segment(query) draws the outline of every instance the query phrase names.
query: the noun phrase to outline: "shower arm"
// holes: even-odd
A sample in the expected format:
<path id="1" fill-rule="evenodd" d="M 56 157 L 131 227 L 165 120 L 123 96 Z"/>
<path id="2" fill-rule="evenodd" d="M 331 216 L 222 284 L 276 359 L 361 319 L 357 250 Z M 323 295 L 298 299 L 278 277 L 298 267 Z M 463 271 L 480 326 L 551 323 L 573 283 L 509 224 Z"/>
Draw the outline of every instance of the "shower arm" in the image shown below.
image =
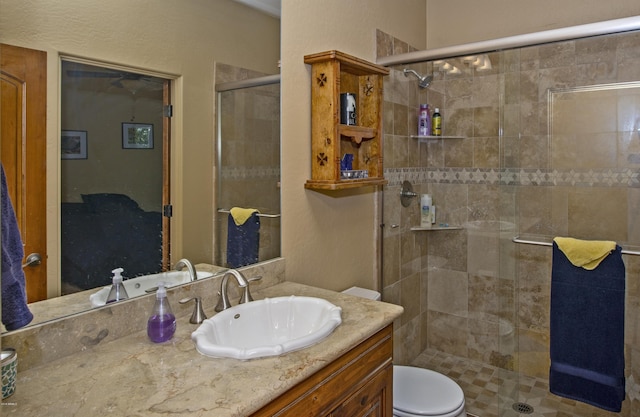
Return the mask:
<path id="1" fill-rule="evenodd" d="M 433 76 L 432 75 L 428 75 L 422 76 L 414 70 L 406 68 L 404 68 L 403 72 L 406 78 L 410 72 L 411 74 L 415 75 L 418 78 L 419 82 L 419 87 L 422 88 L 427 88 L 430 84 L 433 78 Z"/>

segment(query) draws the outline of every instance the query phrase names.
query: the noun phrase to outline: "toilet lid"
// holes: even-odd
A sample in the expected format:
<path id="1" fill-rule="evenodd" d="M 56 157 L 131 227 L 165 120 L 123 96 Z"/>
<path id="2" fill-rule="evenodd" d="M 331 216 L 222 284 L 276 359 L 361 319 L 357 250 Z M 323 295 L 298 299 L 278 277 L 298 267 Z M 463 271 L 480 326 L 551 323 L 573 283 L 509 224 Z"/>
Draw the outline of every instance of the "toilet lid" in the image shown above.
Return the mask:
<path id="1" fill-rule="evenodd" d="M 449 413 L 462 406 L 464 402 L 464 393 L 457 383 L 444 375 L 427 369 L 405 366 L 394 366 L 393 375 L 394 380 L 393 391 L 394 398 L 393 403 L 394 408 L 407 413 L 425 416 L 436 416 Z"/>

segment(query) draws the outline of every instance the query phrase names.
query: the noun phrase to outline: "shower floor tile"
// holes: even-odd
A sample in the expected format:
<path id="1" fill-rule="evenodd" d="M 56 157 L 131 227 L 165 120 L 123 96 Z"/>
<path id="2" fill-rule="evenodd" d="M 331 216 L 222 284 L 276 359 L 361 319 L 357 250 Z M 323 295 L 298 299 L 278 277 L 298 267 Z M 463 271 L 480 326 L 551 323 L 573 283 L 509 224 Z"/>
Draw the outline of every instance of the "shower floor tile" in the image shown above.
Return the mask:
<path id="1" fill-rule="evenodd" d="M 481 417 L 519 417 L 523 416 L 542 417 L 608 417 L 628 415 L 624 413 L 615 413 L 605 411 L 588 405 L 551 394 L 548 389 L 548 381 L 544 379 L 520 376 L 515 373 L 464 358 L 458 357 L 428 348 L 414 360 L 411 365 L 430 369 L 448 376 L 457 382 L 465 392 L 466 410 L 470 415 Z M 515 403 L 518 410 L 512 408 Z M 529 413 L 529 407 L 534 411 Z M 517 404 L 524 405 L 519 408 Z"/>

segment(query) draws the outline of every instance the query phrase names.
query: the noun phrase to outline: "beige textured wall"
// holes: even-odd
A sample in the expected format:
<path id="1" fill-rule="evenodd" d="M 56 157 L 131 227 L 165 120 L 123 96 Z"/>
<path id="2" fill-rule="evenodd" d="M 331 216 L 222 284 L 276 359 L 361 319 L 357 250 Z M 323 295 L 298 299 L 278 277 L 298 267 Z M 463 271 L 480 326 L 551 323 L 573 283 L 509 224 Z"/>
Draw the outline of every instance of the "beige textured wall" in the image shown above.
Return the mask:
<path id="1" fill-rule="evenodd" d="M 61 202 L 82 202 L 82 194 L 109 192 L 114 193 L 124 193 L 136 201 L 144 211 L 160 211 L 162 202 L 162 104 L 162 89 L 132 94 L 127 88 L 111 89 L 108 93 L 84 90 L 78 87 L 71 88 L 67 87 L 62 94 L 62 102 L 66 102 L 67 108 L 61 116 L 61 129 L 66 130 L 78 130 L 87 132 L 87 160 L 60 160 L 60 166 L 62 181 L 60 196 Z M 154 145 L 152 149 L 139 150 L 122 149 L 122 123 L 131 121 L 135 117 L 135 123 L 153 124 Z M 115 165 L 118 169 L 109 168 Z"/>
<path id="2" fill-rule="evenodd" d="M 229 0 L 190 0 L 177 2 L 166 0 L 150 2 L 119 0 L 102 1 L 92 0 L 69 0 L 54 2 L 42 0 L 0 0 L 0 42 L 47 51 L 48 57 L 47 174 L 49 276 L 57 276 L 58 230 L 59 123 L 58 72 L 58 54 L 66 54 L 177 75 L 173 142 L 174 146 L 173 179 L 174 222 L 181 226 L 173 235 L 172 256 L 178 259 L 182 256 L 190 258 L 194 263 L 211 261 L 213 254 L 213 170 L 215 137 L 214 126 L 214 64 L 218 61 L 268 73 L 276 73 L 279 56 L 279 21 Z"/>
<path id="3" fill-rule="evenodd" d="M 282 205 L 283 255 L 287 261 L 287 280 L 338 290 L 354 285 L 372 288 L 376 286 L 374 266 L 377 225 L 375 221 L 375 195 L 372 187 L 336 197 L 305 189 L 304 184 L 311 172 L 310 147 L 310 67 L 303 63 L 303 55 L 335 49 L 374 62 L 376 55 L 375 29 L 379 28 L 392 33 L 400 33 L 410 41 L 418 43 L 424 38 L 424 0 L 402 1 L 407 6 L 399 7 L 397 3 L 384 0 L 359 0 L 346 2 L 342 0 L 283 0 L 282 30 Z"/>
<path id="4" fill-rule="evenodd" d="M 464 0 L 425 0 L 427 5 L 427 48 L 436 48 L 541 31 L 632 16 L 640 15 L 640 3 L 636 0 L 619 0 L 607 2 L 599 0 L 540 0 L 536 1 L 524 0 Z M 408 40 L 398 36 L 392 32 L 392 34 L 404 40 Z"/>

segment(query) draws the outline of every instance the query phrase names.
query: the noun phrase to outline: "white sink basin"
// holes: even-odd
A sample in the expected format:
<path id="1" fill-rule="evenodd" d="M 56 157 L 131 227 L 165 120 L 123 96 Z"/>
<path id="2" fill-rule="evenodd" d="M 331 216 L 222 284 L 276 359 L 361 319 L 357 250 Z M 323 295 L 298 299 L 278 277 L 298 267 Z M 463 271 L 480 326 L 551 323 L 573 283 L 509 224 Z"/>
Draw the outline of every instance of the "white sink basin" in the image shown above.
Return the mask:
<path id="1" fill-rule="evenodd" d="M 146 275 L 124 280 L 123 283 L 130 299 L 131 298 L 146 294 L 148 290 L 155 288 L 161 282 L 165 283 L 165 287 L 169 288 L 178 285 L 184 284 L 190 282 L 190 277 L 188 271 L 172 271 L 155 274 Z M 105 305 L 111 286 L 112 285 L 108 285 L 89 296 L 92 306 L 95 307 Z M 209 272 L 195 271 L 199 280 L 213 275 Z"/>
<path id="2" fill-rule="evenodd" d="M 201 354 L 212 357 L 224 357 L 244 360 L 269 356 L 275 356 L 314 345 L 332 333 L 335 328 L 341 324 L 341 309 L 325 300 L 319 298 L 296 296 L 285 296 L 265 299 L 242 304 L 227 309 L 204 321 L 192 335 L 196 348 Z"/>

